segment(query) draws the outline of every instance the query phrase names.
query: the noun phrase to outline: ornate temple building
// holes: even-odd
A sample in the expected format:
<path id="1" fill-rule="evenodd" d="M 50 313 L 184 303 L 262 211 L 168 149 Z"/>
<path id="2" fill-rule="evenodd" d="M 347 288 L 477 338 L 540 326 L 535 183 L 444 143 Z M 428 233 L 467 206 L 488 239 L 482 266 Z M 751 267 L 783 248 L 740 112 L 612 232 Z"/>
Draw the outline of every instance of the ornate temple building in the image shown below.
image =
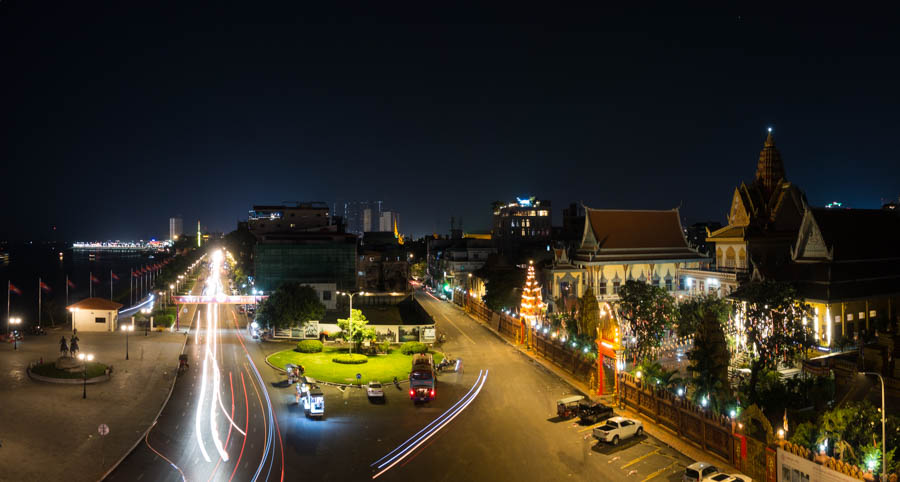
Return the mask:
<path id="1" fill-rule="evenodd" d="M 807 208 L 791 253 L 791 263 L 770 274 L 772 278 L 790 282 L 796 286 L 800 294 L 813 308 L 815 313 L 814 330 L 821 345 L 829 347 L 837 336 L 856 340 L 861 334 L 896 330 L 900 297 L 900 212 L 884 210 Z"/>
<path id="2" fill-rule="evenodd" d="M 730 293 L 756 269 L 763 275 L 789 263 L 791 256 L 791 248 L 796 237 L 807 205 L 805 194 L 795 185 L 787 181 L 783 162 L 770 130 L 758 159 L 755 179 L 748 184 L 743 182 L 734 189 L 726 227 L 707 233 L 707 242 L 713 249 L 715 260 L 714 268 L 702 271 L 682 270 L 681 274 L 691 286 L 692 291 L 710 292 L 717 291 L 723 295 Z"/>
<path id="3" fill-rule="evenodd" d="M 679 274 L 695 287 L 704 280 L 708 291 L 711 284 L 721 287 L 721 294 L 726 295 L 744 281 L 769 279 L 793 284 L 801 295 L 814 309 L 813 329 L 822 347 L 832 346 L 838 336 L 855 339 L 864 331 L 894 329 L 898 321 L 897 304 L 900 300 L 900 213 L 888 210 L 810 208 L 803 192 L 786 179 L 783 161 L 770 132 L 760 153 L 755 178 L 750 184 L 743 183 L 735 189 L 727 219 L 729 225 L 709 233 L 706 241 L 714 247 L 715 265 L 701 270 L 681 269 Z"/>
<path id="4" fill-rule="evenodd" d="M 556 250 L 554 264 L 550 271 L 552 300 L 558 304 L 569 305 L 572 299 L 580 297 L 590 288 L 600 301 L 613 301 L 618 299 L 618 289 L 627 280 L 643 281 L 677 294 L 684 289 L 677 275 L 679 268 L 696 268 L 709 259 L 689 246 L 685 238 L 678 210 L 614 210 L 585 208 L 585 219 L 583 235 L 579 246 L 572 257 L 563 249 Z"/>

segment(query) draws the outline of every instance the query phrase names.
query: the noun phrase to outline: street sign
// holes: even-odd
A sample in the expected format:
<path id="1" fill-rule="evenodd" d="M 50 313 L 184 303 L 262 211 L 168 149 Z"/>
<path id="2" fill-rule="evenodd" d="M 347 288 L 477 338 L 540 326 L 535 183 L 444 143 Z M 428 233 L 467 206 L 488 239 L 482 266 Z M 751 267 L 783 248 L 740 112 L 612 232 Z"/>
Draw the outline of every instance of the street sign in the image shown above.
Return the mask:
<path id="1" fill-rule="evenodd" d="M 109 433 L 109 429 L 108 425 L 104 424 L 100 424 L 98 428 L 98 432 L 101 436 L 105 436 Z"/>

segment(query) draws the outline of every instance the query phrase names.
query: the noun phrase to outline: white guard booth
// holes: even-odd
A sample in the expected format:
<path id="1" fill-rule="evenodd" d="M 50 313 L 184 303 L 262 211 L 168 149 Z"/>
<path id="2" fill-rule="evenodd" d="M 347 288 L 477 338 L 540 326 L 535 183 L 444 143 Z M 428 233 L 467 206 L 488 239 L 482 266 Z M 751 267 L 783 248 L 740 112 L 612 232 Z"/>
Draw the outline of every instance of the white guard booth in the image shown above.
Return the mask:
<path id="1" fill-rule="evenodd" d="M 118 329 L 118 311 L 123 305 L 106 299 L 93 297 L 82 300 L 66 307 L 72 313 L 73 327 L 79 331 L 88 332 L 96 332 L 100 331 L 113 332 Z"/>

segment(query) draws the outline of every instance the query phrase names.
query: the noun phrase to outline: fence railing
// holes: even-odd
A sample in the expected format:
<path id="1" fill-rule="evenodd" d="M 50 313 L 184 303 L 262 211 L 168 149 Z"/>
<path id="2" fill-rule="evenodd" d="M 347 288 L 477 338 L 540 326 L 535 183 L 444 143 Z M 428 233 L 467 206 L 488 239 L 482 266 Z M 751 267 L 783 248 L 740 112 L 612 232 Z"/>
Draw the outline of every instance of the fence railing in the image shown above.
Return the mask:
<path id="1" fill-rule="evenodd" d="M 650 418 L 656 423 L 675 431 L 680 437 L 693 443 L 705 451 L 718 455 L 733 465 L 737 465 L 735 461 L 735 438 L 732 432 L 731 420 L 703 409 L 684 397 L 677 396 L 667 391 L 644 386 L 628 373 L 619 373 L 619 384 L 618 401 L 633 410 Z"/>

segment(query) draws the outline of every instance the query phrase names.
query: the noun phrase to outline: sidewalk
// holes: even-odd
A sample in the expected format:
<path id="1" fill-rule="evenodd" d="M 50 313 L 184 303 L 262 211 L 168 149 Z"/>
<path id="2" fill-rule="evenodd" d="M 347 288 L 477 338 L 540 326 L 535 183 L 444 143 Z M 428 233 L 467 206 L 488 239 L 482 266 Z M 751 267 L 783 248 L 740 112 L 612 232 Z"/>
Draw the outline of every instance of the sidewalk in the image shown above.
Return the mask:
<path id="1" fill-rule="evenodd" d="M 0 377 L 0 397 L 3 401 L 0 411 L 0 452 L 6 462 L 4 470 L 0 471 L 0 480 L 57 480 L 96 481 L 135 441 L 152 422 L 168 393 L 175 374 L 175 367 L 185 339 L 184 335 L 165 333 L 129 334 L 129 360 L 125 361 L 125 336 L 120 333 L 79 333 L 81 352 L 93 354 L 98 361 L 114 367 L 111 381 L 87 386 L 87 399 L 82 399 L 83 385 L 60 385 L 31 380 L 26 373 L 27 365 L 42 358 L 45 362 L 57 359 L 60 336 L 72 334 L 66 329 L 50 330 L 47 336 L 28 336 L 15 351 L 10 344 L 0 345 L 0 363 L 5 368 Z M 97 431 L 100 424 L 109 426 L 109 434 L 101 438 Z"/>
<path id="2" fill-rule="evenodd" d="M 690 442 L 684 440 L 668 428 L 658 425 L 651 420 L 629 409 L 616 407 L 616 412 L 620 415 L 641 420 L 644 425 L 645 432 L 675 450 L 696 461 L 704 461 L 714 464 L 721 472 L 732 473 L 740 472 L 725 460 L 716 455 L 706 452 Z M 513 343 L 501 334 L 493 327 L 473 316 L 455 303 L 451 303 L 455 308 L 469 316 L 473 320 L 490 331 L 499 338 L 515 349 L 521 354 L 528 357 L 563 380 L 574 388 L 594 399 L 615 407 L 616 403 L 612 394 L 597 398 L 586 384 L 576 379 L 556 365 L 533 352 Z"/>

